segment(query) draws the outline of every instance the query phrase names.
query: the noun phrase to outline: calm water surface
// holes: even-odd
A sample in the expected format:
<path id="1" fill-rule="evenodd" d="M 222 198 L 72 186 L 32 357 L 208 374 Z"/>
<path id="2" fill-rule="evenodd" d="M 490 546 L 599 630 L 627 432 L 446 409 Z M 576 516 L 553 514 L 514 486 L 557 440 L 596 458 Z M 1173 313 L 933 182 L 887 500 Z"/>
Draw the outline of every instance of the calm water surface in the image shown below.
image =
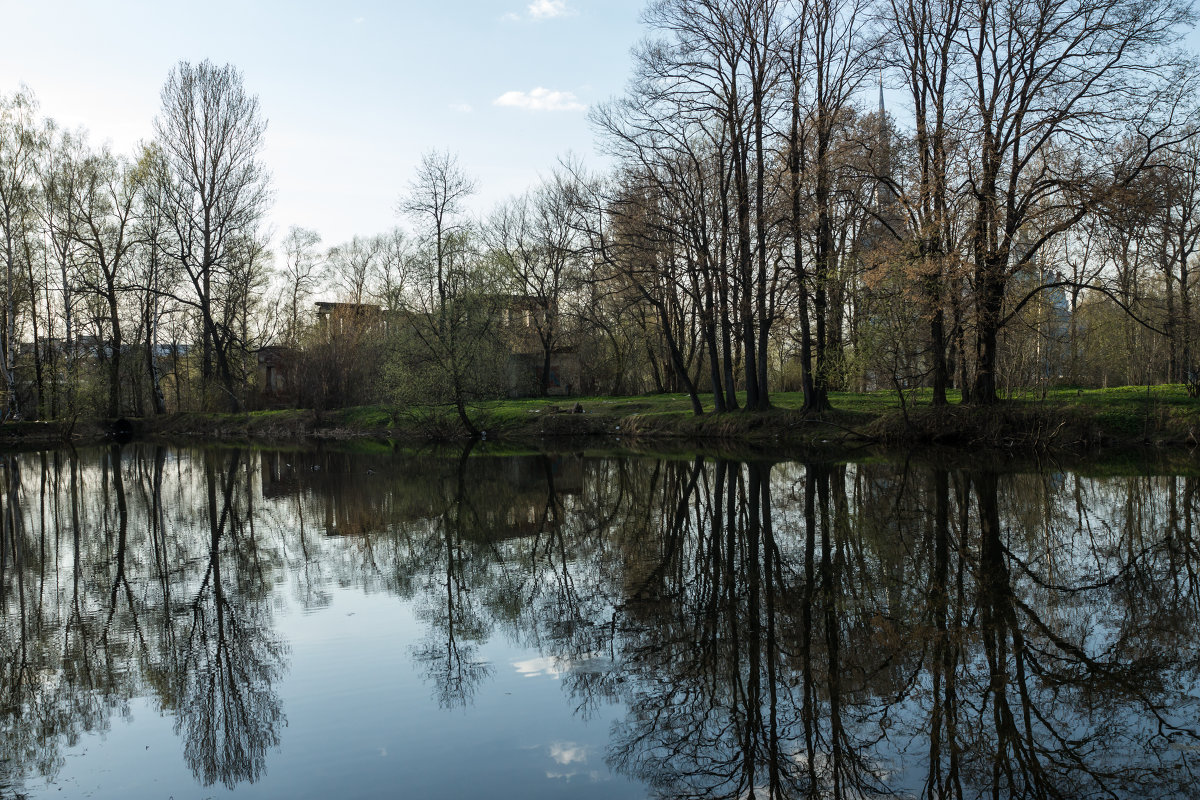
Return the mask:
<path id="1" fill-rule="evenodd" d="M 1197 797 L 1200 786 L 1200 479 L 1170 476 L 1090 477 L 1059 471 L 1023 475 L 904 463 L 774 463 L 539 456 L 346 454 L 127 447 L 0 457 L 0 796 L 122 798 L 291 797 L 704 798 L 789 797 Z"/>

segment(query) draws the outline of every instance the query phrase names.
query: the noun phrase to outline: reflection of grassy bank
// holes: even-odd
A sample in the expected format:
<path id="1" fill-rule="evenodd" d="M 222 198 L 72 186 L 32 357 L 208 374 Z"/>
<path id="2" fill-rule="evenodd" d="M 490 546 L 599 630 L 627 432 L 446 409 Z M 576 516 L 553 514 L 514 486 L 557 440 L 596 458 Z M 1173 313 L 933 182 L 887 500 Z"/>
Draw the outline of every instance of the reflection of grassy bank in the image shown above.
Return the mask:
<path id="1" fill-rule="evenodd" d="M 911 393 L 902 405 L 894 392 L 832 394 L 833 411 L 818 415 L 802 414 L 800 393 L 773 394 L 771 412 L 692 415 L 686 395 L 504 400 L 476 404 L 471 411 L 488 440 L 516 444 L 568 439 L 585 439 L 677 446 L 747 445 L 767 449 L 883 443 L 1005 448 L 1012 450 L 1083 450 L 1097 447 L 1154 445 L 1190 447 L 1200 442 L 1200 400 L 1189 398 L 1182 386 L 1049 391 L 1045 398 L 1014 398 L 989 409 L 952 405 L 938 410 L 930 406 L 928 391 Z M 452 441 L 466 437 L 451 408 L 371 406 L 319 412 L 308 410 L 277 410 L 235 414 L 180 413 L 142 421 L 135 426 L 136 436 L 232 442 L 290 441 L 311 438 L 354 440 L 365 447 L 371 439 L 415 442 Z M 0 445 L 43 446 L 69 440 L 92 441 L 104 436 L 104 424 L 17 423 L 0 426 Z M 577 402 L 584 413 L 573 413 Z"/>

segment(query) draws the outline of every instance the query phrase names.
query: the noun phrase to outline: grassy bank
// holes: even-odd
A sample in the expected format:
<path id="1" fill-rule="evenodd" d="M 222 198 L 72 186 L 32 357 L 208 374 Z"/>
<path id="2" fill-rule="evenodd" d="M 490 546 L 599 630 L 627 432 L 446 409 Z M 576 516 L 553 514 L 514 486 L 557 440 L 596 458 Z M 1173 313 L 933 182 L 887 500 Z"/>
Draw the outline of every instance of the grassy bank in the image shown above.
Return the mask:
<path id="1" fill-rule="evenodd" d="M 906 395 L 903 404 L 895 392 L 831 393 L 832 410 L 819 414 L 802 413 L 803 397 L 797 392 L 772 394 L 773 409 L 764 413 L 714 413 L 707 402 L 704 416 L 694 416 L 687 395 L 661 395 L 631 398 L 599 397 L 560 402 L 542 399 L 506 400 L 481 404 L 473 409 L 479 424 L 491 438 L 518 441 L 544 437 L 591 436 L 645 440 L 721 441 L 809 446 L 831 444 L 867 443 L 1020 449 L 1088 449 L 1100 446 L 1194 446 L 1200 443 L 1200 400 L 1190 398 L 1182 384 L 1156 387 L 1121 387 L 1098 390 L 1051 390 L 1043 396 L 1011 397 L 991 407 L 962 406 L 953 392 L 947 407 L 934 408 L 928 391 Z M 450 438 L 463 432 L 449 414 L 433 415 L 427 408 L 406 411 L 374 407 L 339 411 L 324 416 L 327 431 L 390 430 L 404 438 L 434 434 L 436 438 Z M 583 414 L 571 413 L 577 402 Z"/>
<path id="2" fill-rule="evenodd" d="M 820 414 L 803 414 L 800 393 L 778 393 L 772 396 L 773 408 L 765 413 L 736 412 L 695 416 L 686 395 L 503 400 L 472 405 L 471 413 L 488 440 L 521 443 L 556 440 L 725 445 L 782 448 L 867 444 L 1002 448 L 1012 450 L 1079 450 L 1117 446 L 1193 447 L 1200 441 L 1200 401 L 1187 396 L 1183 385 L 1085 390 L 1054 390 L 1041 397 L 1015 397 L 989 408 L 961 406 L 953 396 L 949 407 L 932 408 L 928 392 L 906 395 L 903 404 L 894 392 L 831 394 L 834 410 Z M 273 410 L 240 414 L 182 413 L 134 421 L 134 436 L 176 440 L 206 440 L 230 442 L 298 441 L 312 438 L 408 441 L 412 442 L 453 441 L 467 435 L 451 409 L 446 408 L 371 406 L 318 412 L 310 410 Z M 91 441 L 105 438 L 110 429 L 103 423 L 26 423 L 0 425 L 0 446 L 46 446 L 64 441 Z"/>

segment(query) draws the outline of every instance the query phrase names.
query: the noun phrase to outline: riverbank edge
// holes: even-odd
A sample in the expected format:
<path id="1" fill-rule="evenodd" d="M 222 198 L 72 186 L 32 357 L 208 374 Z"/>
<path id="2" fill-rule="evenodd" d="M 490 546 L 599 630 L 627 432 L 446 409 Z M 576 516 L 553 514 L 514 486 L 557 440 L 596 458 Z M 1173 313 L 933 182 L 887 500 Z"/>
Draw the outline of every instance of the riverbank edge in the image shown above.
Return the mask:
<path id="1" fill-rule="evenodd" d="M 696 415 L 677 411 L 628 412 L 584 399 L 576 407 L 530 400 L 518 414 L 478 412 L 479 426 L 486 441 L 535 446 L 553 441 L 604 441 L 625 445 L 780 451 L 870 446 L 1000 450 L 1012 453 L 1081 453 L 1102 449 L 1145 448 L 1191 450 L 1200 445 L 1200 401 L 1194 406 L 1148 405 L 1143 409 L 1063 403 L 1002 403 L 986 407 L 963 406 L 896 408 L 876 412 L 840 410 L 811 414 L 792 409 Z M 48 448 L 65 444 L 84 445 L 125 438 L 188 442 L 275 444 L 364 439 L 411 445 L 460 442 L 470 438 L 462 425 L 447 412 L 426 409 L 402 413 L 375 407 L 321 412 L 296 409 L 231 414 L 187 412 L 123 421 L 19 422 L 0 425 L 0 449 Z"/>

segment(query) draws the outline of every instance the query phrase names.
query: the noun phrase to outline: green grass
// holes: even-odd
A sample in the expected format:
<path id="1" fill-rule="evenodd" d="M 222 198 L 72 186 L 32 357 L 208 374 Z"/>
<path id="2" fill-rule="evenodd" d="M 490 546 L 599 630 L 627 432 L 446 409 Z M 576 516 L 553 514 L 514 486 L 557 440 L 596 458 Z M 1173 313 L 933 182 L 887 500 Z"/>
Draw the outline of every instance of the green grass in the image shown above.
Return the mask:
<path id="1" fill-rule="evenodd" d="M 577 403 L 583 406 L 585 414 L 598 415 L 609 417 L 627 417 L 633 415 L 650 415 L 658 417 L 690 416 L 692 412 L 690 401 L 685 393 L 626 397 L 603 396 L 591 397 L 570 397 L 528 398 L 485 401 L 472 404 L 470 410 L 480 414 L 488 428 L 501 430 L 521 426 L 536 420 L 541 415 L 554 412 L 565 413 L 571 412 Z M 711 410 L 711 402 L 705 410 Z"/>
<path id="2" fill-rule="evenodd" d="M 344 408 L 331 412 L 332 420 L 347 427 L 356 428 L 383 428 L 395 424 L 395 415 L 392 409 L 387 406 L 375 405 Z"/>
<path id="3" fill-rule="evenodd" d="M 679 393 L 619 397 L 611 396 L 556 398 L 528 398 L 477 403 L 473 407 L 484 411 L 496 419 L 520 419 L 553 406 L 568 411 L 579 402 L 588 413 L 602 413 L 620 416 L 636 414 L 655 415 L 692 415 L 692 407 L 688 395 Z M 864 393 L 830 392 L 830 400 L 835 411 L 875 415 L 897 410 L 900 406 L 896 393 L 890 390 Z M 803 407 L 803 392 L 773 392 L 770 397 L 772 408 L 797 411 Z M 933 391 L 924 389 L 905 396 L 911 405 L 930 405 Z M 713 413 L 714 405 L 711 393 L 701 393 L 700 399 L 703 412 Z M 960 400 L 957 390 L 947 393 L 952 404 Z M 745 395 L 739 395 L 739 403 L 745 403 Z"/>
<path id="4" fill-rule="evenodd" d="M 491 425 L 519 424 L 543 413 L 570 412 L 578 402 L 587 413 L 618 417 L 637 415 L 692 415 L 691 402 L 685 393 L 630 396 L 559 397 L 494 400 L 471 403 L 469 410 L 483 415 Z M 1005 405 L 1030 407 L 1047 406 L 1072 407 L 1111 413 L 1113 421 L 1145 414 L 1147 410 L 1180 410 L 1190 413 L 1200 408 L 1200 400 L 1188 397 L 1184 385 L 1151 386 L 1149 393 L 1145 386 L 1127 386 L 1102 389 L 1050 389 L 1044 399 L 1031 393 L 1005 401 Z M 399 424 L 407 417 L 436 414 L 453 418 L 455 412 L 449 407 L 438 408 L 418 407 L 404 409 L 383 405 L 349 407 L 328 413 L 329 421 L 357 428 L 383 428 Z M 899 410 L 901 405 L 895 391 L 830 392 L 830 401 L 835 412 L 873 418 Z M 803 408 L 802 392 L 773 392 L 770 399 L 774 408 L 794 411 Z M 904 395 L 908 409 L 931 407 L 931 389 L 917 389 Z M 276 415 L 282 420 L 296 411 L 253 411 L 251 416 L 266 418 Z M 700 399 L 705 414 L 713 412 L 712 394 L 702 394 Z M 947 395 L 950 405 L 957 405 L 961 399 L 958 390 L 949 390 Z"/>
<path id="5" fill-rule="evenodd" d="M 932 409 L 930 389 L 905 392 L 906 414 L 900 415 L 900 399 L 894 391 L 830 393 L 833 411 L 805 419 L 797 414 L 804 402 L 801 392 L 778 392 L 771 394 L 771 413 L 714 415 L 711 395 L 701 395 L 704 417 L 695 417 L 687 394 L 489 400 L 469 405 L 471 416 L 490 442 L 524 443 L 549 437 L 631 436 L 667 449 L 720 442 L 741 446 L 780 446 L 821 445 L 835 441 L 888 442 L 898 445 L 931 444 L 1044 448 L 1052 442 L 1079 447 L 1123 443 L 1135 446 L 1148 442 L 1193 446 L 1200 438 L 1200 400 L 1188 397 L 1184 385 L 1138 386 L 1088 390 L 1056 389 L 1007 401 L 994 408 L 963 408 L 957 392 L 949 392 L 949 409 Z M 447 441 L 465 436 L 453 407 L 370 405 L 319 412 L 290 409 L 234 414 L 180 414 L 148 422 L 150 432 L 202 439 L 288 441 L 315 435 L 330 438 L 374 437 L 410 442 Z M 577 403 L 582 405 L 585 415 L 570 414 Z"/>
<path id="6" fill-rule="evenodd" d="M 1154 431 L 1168 429 L 1186 422 L 1200 410 L 1200 401 L 1188 396 L 1184 384 L 1153 386 L 1127 386 L 1088 390 L 1068 389 L 1057 389 L 1047 392 L 1046 399 L 1027 399 L 1016 401 L 1022 405 L 1036 407 L 1043 405 L 1059 406 L 1067 413 L 1087 414 L 1104 430 L 1114 434 L 1129 437 L 1149 435 Z"/>

